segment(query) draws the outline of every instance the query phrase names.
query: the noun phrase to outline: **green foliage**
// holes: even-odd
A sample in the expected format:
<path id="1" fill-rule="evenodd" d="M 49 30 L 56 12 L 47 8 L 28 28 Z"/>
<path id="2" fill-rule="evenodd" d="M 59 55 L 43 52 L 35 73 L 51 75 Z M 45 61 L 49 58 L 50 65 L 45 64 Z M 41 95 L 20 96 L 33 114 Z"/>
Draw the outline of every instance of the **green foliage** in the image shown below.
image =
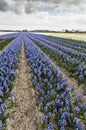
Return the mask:
<path id="1" fill-rule="evenodd" d="M 13 42 L 11 41 L 15 39 L 13 38 L 8 39 L 4 40 L 0 39 L 0 51 L 1 51 L 11 42 Z"/>

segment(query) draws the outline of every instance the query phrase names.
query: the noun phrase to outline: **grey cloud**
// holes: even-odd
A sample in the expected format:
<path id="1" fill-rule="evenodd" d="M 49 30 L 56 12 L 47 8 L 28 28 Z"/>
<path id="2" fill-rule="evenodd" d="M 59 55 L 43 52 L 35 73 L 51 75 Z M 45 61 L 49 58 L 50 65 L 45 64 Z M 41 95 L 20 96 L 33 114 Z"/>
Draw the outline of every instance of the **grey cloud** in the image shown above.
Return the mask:
<path id="1" fill-rule="evenodd" d="M 25 1 L 29 1 L 36 2 L 34 1 L 39 2 L 46 2 L 47 4 L 47 2 L 51 3 L 60 4 L 65 4 L 63 5 L 68 4 L 69 5 L 70 4 L 74 5 L 78 5 L 82 3 L 86 2 L 86 0 L 81 1 L 79 0 L 65 0 L 67 1 L 63 0 L 27 0 Z M 24 1 L 22 0 L 13 0 L 16 1 Z"/>
<path id="2" fill-rule="evenodd" d="M 51 7 L 61 9 L 61 11 L 64 11 L 66 8 L 66 10 L 75 9 L 75 8 L 79 9 L 80 5 L 81 7 L 84 2 L 85 5 L 86 1 L 86 0 L 65 0 L 67 1 L 63 0 L 10 0 L 14 2 L 13 5 L 9 5 L 10 4 L 5 2 L 7 1 L 1 0 L 0 1 L 0 10 L 2 11 L 6 11 L 8 10 L 10 6 L 13 8 L 14 8 L 15 12 L 18 14 L 24 13 L 28 13 L 29 14 L 34 12 L 40 9 L 41 8 Z"/>
<path id="3" fill-rule="evenodd" d="M 8 3 L 5 2 L 7 1 L 1 0 L 0 1 L 0 11 L 4 12 L 7 11 L 9 7 Z"/>
<path id="4" fill-rule="evenodd" d="M 28 5 L 26 5 L 25 9 L 25 13 L 31 13 L 35 11 L 35 9 L 32 5 L 31 7 L 29 3 Z"/>
<path id="5" fill-rule="evenodd" d="M 58 8 L 62 10 L 63 12 L 65 9 L 68 10 L 78 9 L 82 6 L 83 2 L 85 5 L 86 1 L 86 0 L 81 1 L 79 0 L 65 0 L 67 1 L 63 0 L 25 0 L 29 2 L 28 3 L 25 7 L 25 11 L 26 13 L 30 13 L 38 9 L 43 8 L 49 7 Z M 22 0 L 18 0 L 20 1 Z"/>
<path id="6" fill-rule="evenodd" d="M 32 2 L 34 1 L 28 1 L 25 7 L 25 13 L 31 13 L 35 11 L 40 8 L 44 7 L 43 2 L 40 2 L 36 0 L 37 1 Z"/>

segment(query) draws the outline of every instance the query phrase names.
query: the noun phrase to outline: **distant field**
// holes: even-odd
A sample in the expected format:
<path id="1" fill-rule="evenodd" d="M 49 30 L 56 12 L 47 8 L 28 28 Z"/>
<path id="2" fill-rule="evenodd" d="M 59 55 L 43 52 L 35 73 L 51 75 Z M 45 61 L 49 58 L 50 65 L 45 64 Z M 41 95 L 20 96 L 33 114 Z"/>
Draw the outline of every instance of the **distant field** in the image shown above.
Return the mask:
<path id="1" fill-rule="evenodd" d="M 48 35 L 57 37 L 61 37 L 66 38 L 79 40 L 86 41 L 86 33 L 81 33 L 83 34 L 79 33 L 38 33 L 41 34 Z"/>
<path id="2" fill-rule="evenodd" d="M 0 32 L 0 35 L 7 34 L 13 33 L 15 32 Z"/>

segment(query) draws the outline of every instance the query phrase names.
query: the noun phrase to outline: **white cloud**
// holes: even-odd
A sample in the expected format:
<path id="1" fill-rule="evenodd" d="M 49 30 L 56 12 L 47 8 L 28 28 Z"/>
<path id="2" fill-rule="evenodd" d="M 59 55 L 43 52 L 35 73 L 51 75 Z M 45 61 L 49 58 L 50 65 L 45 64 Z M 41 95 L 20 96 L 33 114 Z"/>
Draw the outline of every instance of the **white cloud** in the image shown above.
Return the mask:
<path id="1" fill-rule="evenodd" d="M 36 17 L 43 20 L 48 20 L 49 14 L 48 12 L 42 12 L 44 11 L 38 12 L 38 11 L 34 13 L 35 17 Z"/>
<path id="2" fill-rule="evenodd" d="M 0 0 L 0 19 L 1 17 L 0 24 L 0 28 L 9 29 L 56 29 L 54 30 L 67 28 L 72 29 L 78 29 L 78 28 L 82 29 L 86 29 L 86 24 L 85 26 L 86 20 L 86 0 L 81 1 L 79 0 L 65 0 L 67 1 L 61 0 L 4 0 Z M 52 11 L 51 9 L 52 7 Z"/>
<path id="3" fill-rule="evenodd" d="M 86 0 L 65 0 L 67 1 L 61 0 L 2 0 L 4 1 L 0 0 L 0 8 L 1 6 L 0 10 L 3 11 L 5 11 L 9 10 L 10 7 L 14 8 L 15 12 L 20 14 L 21 13 L 31 13 L 41 8 L 51 7 L 55 8 L 59 9 L 58 8 L 64 11 L 65 10 L 69 11 L 72 10 L 72 11 L 76 9 L 77 9 L 77 10 L 81 7 L 85 8 L 86 6 Z M 5 9 L 6 6 L 6 10 Z"/>
<path id="4" fill-rule="evenodd" d="M 74 28 L 72 29 L 77 29 L 81 28 L 82 29 L 86 29 L 85 22 L 86 24 L 86 17 L 85 13 L 84 15 L 77 14 L 73 15 L 73 14 L 68 16 L 62 15 L 51 15 L 48 13 L 41 12 L 43 13 L 26 14 L 20 15 L 14 14 L 9 12 L 1 14 L 3 13 L 1 11 L 0 13 L 0 17 L 2 17 L 2 20 L 0 22 L 1 27 L 5 29 L 7 28 L 8 29 L 22 29 L 20 30 L 25 29 L 51 29 L 58 30 L 66 28 L 69 29 L 67 28 L 71 29 Z"/>

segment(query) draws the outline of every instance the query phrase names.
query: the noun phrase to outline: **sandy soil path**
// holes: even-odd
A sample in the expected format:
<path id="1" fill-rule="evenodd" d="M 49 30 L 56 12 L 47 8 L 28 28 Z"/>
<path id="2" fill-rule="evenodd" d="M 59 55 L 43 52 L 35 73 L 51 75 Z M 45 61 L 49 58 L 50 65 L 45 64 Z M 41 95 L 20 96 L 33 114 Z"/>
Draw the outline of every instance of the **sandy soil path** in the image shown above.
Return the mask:
<path id="1" fill-rule="evenodd" d="M 15 91 L 15 100 L 16 104 L 14 108 L 14 112 L 15 111 L 12 116 L 9 120 L 8 130 L 40 130 L 41 124 L 41 119 L 42 121 L 41 116 L 42 116 L 40 112 L 38 110 L 35 104 L 35 94 L 33 88 L 31 88 L 31 83 L 29 79 L 29 74 L 27 65 L 26 60 L 24 46 L 23 40 L 22 39 L 22 44 L 20 56 L 20 60 L 19 71 L 17 85 L 14 91 Z"/>

